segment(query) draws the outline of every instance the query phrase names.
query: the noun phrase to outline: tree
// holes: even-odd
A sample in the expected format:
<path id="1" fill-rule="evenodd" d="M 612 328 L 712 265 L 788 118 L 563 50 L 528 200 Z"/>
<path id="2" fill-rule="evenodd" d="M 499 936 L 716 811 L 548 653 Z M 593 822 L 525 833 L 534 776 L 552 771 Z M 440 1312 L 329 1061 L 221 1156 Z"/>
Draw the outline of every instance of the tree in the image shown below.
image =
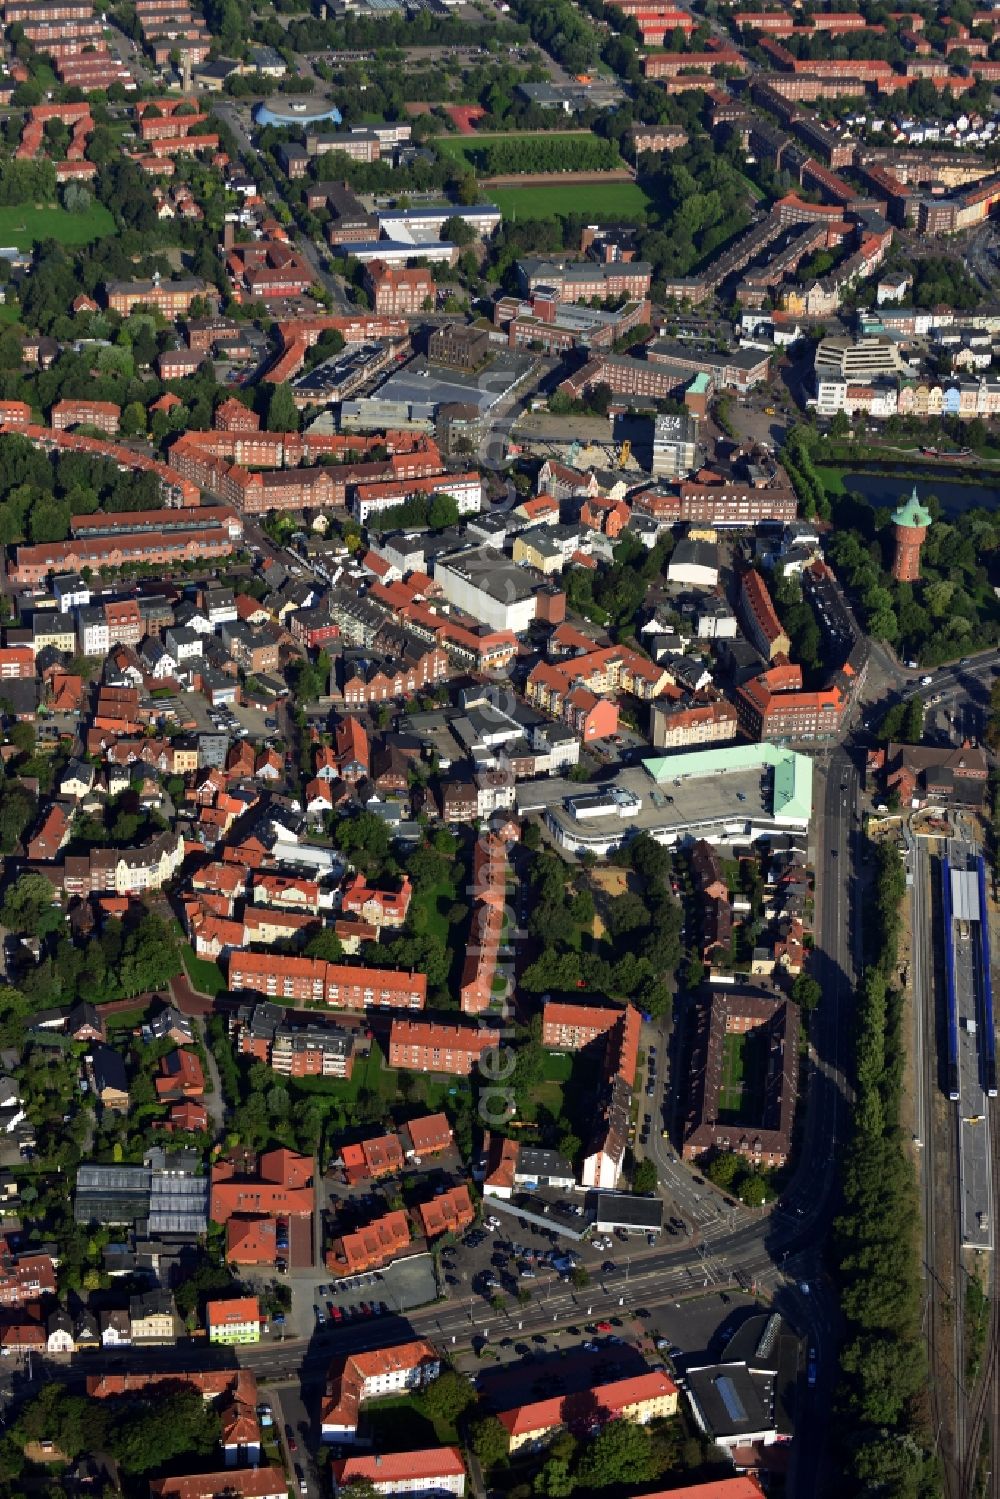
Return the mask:
<path id="1" fill-rule="evenodd" d="M 128 404 L 123 410 L 121 420 L 121 430 L 123 435 L 135 437 L 145 435 L 147 423 L 146 410 L 141 402 L 136 401 Z"/>
<path id="2" fill-rule="evenodd" d="M 299 430 L 300 417 L 289 385 L 285 381 L 271 387 L 267 408 L 266 428 L 275 432 L 295 432 Z"/>
<path id="3" fill-rule="evenodd" d="M 654 1162 L 648 1158 L 644 1158 L 636 1163 L 632 1176 L 633 1192 L 639 1195 L 647 1195 L 655 1192 L 658 1185 L 658 1176 Z"/>
<path id="4" fill-rule="evenodd" d="M 712 1182 L 722 1190 L 727 1191 L 731 1189 L 742 1164 L 741 1158 L 733 1152 L 724 1152 L 715 1156 L 710 1160 L 705 1168 L 705 1174 Z"/>
<path id="5" fill-rule="evenodd" d="M 441 235 L 442 240 L 451 242 L 460 247 L 464 247 L 473 243 L 477 237 L 475 231 L 465 219 L 457 215 L 449 217 L 442 226 Z"/>
<path id="6" fill-rule="evenodd" d="M 335 963 L 340 962 L 343 956 L 343 946 L 340 940 L 331 928 L 324 928 L 309 939 L 304 950 L 305 956 Z"/>
<path id="7" fill-rule="evenodd" d="M 508 1450 L 507 1432 L 496 1416 L 489 1416 L 476 1421 L 471 1428 L 471 1447 L 483 1468 L 488 1471 L 506 1461 Z"/>
<path id="8" fill-rule="evenodd" d="M 817 1008 L 822 997 L 822 990 L 818 981 L 809 974 L 802 972 L 796 976 L 792 986 L 791 997 L 803 1012 L 808 1012 Z"/>
<path id="9" fill-rule="evenodd" d="M 608 931 L 615 940 L 630 932 L 635 931 L 649 924 L 649 911 L 644 902 L 639 896 L 626 891 L 612 900 L 609 904 L 607 915 L 607 923 Z"/>
<path id="10" fill-rule="evenodd" d="M 426 1386 L 421 1397 L 423 1407 L 431 1419 L 442 1424 L 452 1425 L 476 1400 L 475 1390 L 466 1377 L 452 1370 L 446 1370 Z"/>
<path id="11" fill-rule="evenodd" d="M 38 937 L 55 930 L 62 924 L 63 914 L 60 904 L 54 901 L 53 888 L 49 880 L 42 874 L 25 873 L 7 891 L 0 909 L 0 919 L 5 927 L 16 933 Z"/>
<path id="12" fill-rule="evenodd" d="M 646 1428 L 621 1419 L 615 1419 L 604 1427 L 581 1455 L 577 1468 L 577 1478 L 581 1487 L 597 1489 L 614 1487 L 618 1488 L 649 1482 L 655 1475 L 653 1466 L 650 1435 Z"/>
<path id="13" fill-rule="evenodd" d="M 737 1189 L 740 1197 L 750 1206 L 755 1207 L 763 1205 L 767 1197 L 767 1191 L 765 1181 L 760 1176 L 754 1173 L 749 1173 L 741 1178 Z"/>

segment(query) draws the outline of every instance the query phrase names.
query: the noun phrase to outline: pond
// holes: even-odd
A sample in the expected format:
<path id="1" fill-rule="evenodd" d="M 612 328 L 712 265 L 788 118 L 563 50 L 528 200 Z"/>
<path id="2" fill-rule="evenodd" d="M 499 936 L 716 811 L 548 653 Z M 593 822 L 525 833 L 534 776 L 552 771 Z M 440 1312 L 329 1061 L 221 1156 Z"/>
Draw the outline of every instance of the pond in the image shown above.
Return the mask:
<path id="1" fill-rule="evenodd" d="M 923 502 L 931 493 L 938 498 L 944 513 L 954 515 L 974 508 L 995 509 L 1000 505 L 1000 475 L 996 485 L 965 484 L 932 474 L 922 477 L 876 473 L 845 472 L 842 476 L 843 490 L 857 493 L 874 506 L 894 506 L 900 498 L 908 498 L 916 484 L 918 496 Z"/>

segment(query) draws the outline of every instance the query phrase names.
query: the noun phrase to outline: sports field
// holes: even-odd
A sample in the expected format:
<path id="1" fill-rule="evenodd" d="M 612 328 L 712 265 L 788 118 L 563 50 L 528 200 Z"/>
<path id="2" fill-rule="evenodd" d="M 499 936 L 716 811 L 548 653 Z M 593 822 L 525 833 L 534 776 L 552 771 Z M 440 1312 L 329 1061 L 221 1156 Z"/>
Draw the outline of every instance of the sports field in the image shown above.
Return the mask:
<path id="1" fill-rule="evenodd" d="M 723 1064 L 718 1103 L 720 1122 L 736 1124 L 759 1124 L 763 1116 L 765 1087 L 767 1074 L 769 1034 L 767 1028 L 762 1026 L 743 1034 L 727 1033 L 723 1045 Z"/>
<path id="2" fill-rule="evenodd" d="M 54 239 L 67 246 L 79 246 L 114 233 L 115 223 L 111 213 L 101 204 L 94 201 L 85 212 L 72 213 L 58 206 L 17 205 L 0 207 L 0 245 L 12 246 L 28 251 L 39 240 Z"/>
<path id="3" fill-rule="evenodd" d="M 481 190 L 498 207 L 505 218 L 528 220 L 550 219 L 571 214 L 582 214 L 598 218 L 605 216 L 644 221 L 651 201 L 642 189 L 630 182 L 610 182 L 606 184 L 569 184 L 565 186 L 513 187 L 486 187 Z"/>

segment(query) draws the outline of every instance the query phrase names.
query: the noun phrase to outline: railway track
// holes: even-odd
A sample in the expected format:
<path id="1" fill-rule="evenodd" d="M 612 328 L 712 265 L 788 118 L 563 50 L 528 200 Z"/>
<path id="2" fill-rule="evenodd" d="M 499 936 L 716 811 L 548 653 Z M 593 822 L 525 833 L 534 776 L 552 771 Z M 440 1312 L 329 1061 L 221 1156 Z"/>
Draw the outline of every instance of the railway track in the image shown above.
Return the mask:
<path id="1" fill-rule="evenodd" d="M 987 1291 L 989 1299 L 989 1318 L 980 1374 L 975 1389 L 967 1393 L 961 1432 L 961 1484 L 958 1499 L 1000 1499 L 1000 1355 L 1000 1254 L 995 1249 L 990 1256 L 990 1271 Z M 998 1113 L 997 1104 L 990 1105 L 991 1149 L 991 1173 L 995 1203 L 1000 1189 L 1000 1152 L 997 1139 Z M 983 1454 L 984 1433 L 988 1439 L 985 1456 L 987 1472 L 980 1472 L 980 1459 Z M 964 1308 L 956 1307 L 956 1325 L 962 1321 Z"/>
<path id="2" fill-rule="evenodd" d="M 924 1144 L 920 1157 L 924 1240 L 924 1326 L 932 1377 L 929 1384 L 935 1450 L 941 1451 L 946 1499 L 971 1499 L 962 1489 L 964 1454 L 962 1394 L 956 1375 L 961 1368 L 960 1318 L 954 1316 L 955 1298 L 949 1294 L 959 1250 L 958 1132 L 952 1116 L 943 1131 L 934 1120 L 938 1089 L 934 1060 L 938 1038 L 938 996 L 944 989 L 943 960 L 931 942 L 919 938 L 931 929 L 937 861 L 919 841 L 913 848 L 914 872 L 912 907 L 916 949 L 914 956 L 914 994 L 923 1016 L 917 1026 L 917 1055 L 923 1096 L 917 1122 Z M 949 1217 L 955 1225 L 953 1236 L 948 1230 Z"/>

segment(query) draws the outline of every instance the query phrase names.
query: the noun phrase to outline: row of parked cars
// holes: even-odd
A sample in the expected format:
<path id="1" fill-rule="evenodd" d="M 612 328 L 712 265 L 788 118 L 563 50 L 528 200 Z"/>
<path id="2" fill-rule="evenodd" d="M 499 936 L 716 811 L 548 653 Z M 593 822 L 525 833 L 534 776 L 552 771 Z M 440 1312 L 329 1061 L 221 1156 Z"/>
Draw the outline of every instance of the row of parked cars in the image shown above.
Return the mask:
<path id="1" fill-rule="evenodd" d="M 325 1325 L 328 1321 L 336 1325 L 344 1323 L 388 1314 L 388 1306 L 384 1301 L 370 1302 L 364 1301 L 352 1306 L 342 1306 L 330 1300 L 325 1308 L 317 1302 L 314 1306 L 317 1325 Z"/>

